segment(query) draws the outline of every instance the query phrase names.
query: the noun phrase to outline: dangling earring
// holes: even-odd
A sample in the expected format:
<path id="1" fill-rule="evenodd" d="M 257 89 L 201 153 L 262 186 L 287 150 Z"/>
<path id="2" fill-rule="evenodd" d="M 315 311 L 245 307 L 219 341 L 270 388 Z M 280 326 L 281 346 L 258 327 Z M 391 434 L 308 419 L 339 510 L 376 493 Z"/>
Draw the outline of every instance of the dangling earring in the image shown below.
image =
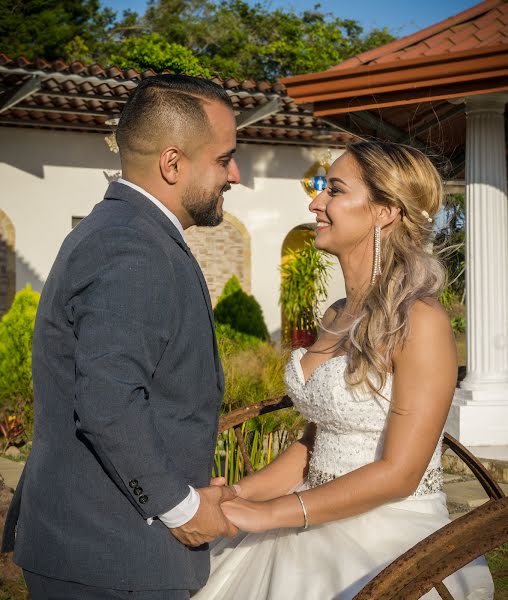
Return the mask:
<path id="1" fill-rule="evenodd" d="M 370 283 L 372 287 L 375 283 L 378 276 L 381 275 L 381 227 L 376 224 L 374 231 L 374 249 L 373 266 L 372 277 Z"/>

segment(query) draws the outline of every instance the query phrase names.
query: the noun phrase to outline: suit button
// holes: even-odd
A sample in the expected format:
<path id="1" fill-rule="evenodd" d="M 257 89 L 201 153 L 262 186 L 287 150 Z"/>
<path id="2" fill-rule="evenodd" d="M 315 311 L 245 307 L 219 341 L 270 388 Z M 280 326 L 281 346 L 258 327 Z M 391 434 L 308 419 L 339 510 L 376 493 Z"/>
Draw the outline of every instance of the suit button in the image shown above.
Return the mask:
<path id="1" fill-rule="evenodd" d="M 141 487 L 136 487 L 137 488 L 134 488 L 133 492 L 136 496 L 140 496 L 138 495 L 142 494 L 143 490 Z"/>
<path id="2" fill-rule="evenodd" d="M 138 481 L 134 479 L 129 482 L 129 487 L 134 488 L 136 488 L 138 485 Z"/>
<path id="3" fill-rule="evenodd" d="M 139 502 L 142 504 L 146 503 L 148 500 L 148 496 L 144 495 L 143 495 L 139 497 Z"/>

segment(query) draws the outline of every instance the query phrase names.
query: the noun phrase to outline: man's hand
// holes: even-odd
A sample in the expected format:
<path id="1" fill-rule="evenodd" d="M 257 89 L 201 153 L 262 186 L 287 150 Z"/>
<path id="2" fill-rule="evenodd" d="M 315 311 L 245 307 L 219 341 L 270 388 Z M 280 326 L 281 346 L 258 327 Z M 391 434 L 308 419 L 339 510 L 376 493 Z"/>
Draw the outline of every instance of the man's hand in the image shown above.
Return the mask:
<path id="1" fill-rule="evenodd" d="M 221 503 L 232 500 L 237 497 L 237 492 L 234 486 L 224 486 L 212 483 L 210 487 L 196 489 L 200 496 L 200 505 L 198 511 L 191 520 L 179 527 L 170 529 L 170 532 L 182 543 L 189 546 L 197 546 L 211 541 L 219 536 L 230 537 L 234 537 L 238 532 L 238 528 L 227 520 L 221 508 Z"/>

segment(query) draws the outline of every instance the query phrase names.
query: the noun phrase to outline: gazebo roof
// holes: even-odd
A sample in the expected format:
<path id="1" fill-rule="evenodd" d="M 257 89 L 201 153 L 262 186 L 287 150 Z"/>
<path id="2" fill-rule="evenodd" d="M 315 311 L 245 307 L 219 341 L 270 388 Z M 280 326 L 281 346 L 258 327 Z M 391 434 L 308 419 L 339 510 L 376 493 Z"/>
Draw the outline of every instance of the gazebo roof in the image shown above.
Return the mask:
<path id="1" fill-rule="evenodd" d="M 60 60 L 51 62 L 41 59 L 30 61 L 24 57 L 11 58 L 0 52 L 0 125 L 98 132 L 110 132 L 119 116 L 131 90 L 143 79 L 157 74 L 152 70 L 140 72 L 135 69 L 122 70 L 115 66 L 106 68 L 98 64 L 86 65 L 78 61 L 68 64 Z M 301 146 L 342 147 L 353 136 L 329 125 L 320 119 L 315 117 L 309 107 L 299 106 L 288 96 L 284 85 L 280 83 L 258 82 L 251 80 L 223 79 L 216 77 L 212 80 L 222 86 L 230 96 L 237 114 L 238 140 L 244 142 L 271 144 L 297 144 Z"/>
<path id="2" fill-rule="evenodd" d="M 312 105 L 316 115 L 355 135 L 380 137 L 411 144 L 448 159 L 448 176 L 458 177 L 463 169 L 465 140 L 465 118 L 464 105 L 459 99 L 468 96 L 508 90 L 508 3 L 504 0 L 487 0 L 457 15 L 418 32 L 352 58 L 326 71 L 291 77 L 282 80 L 291 96 L 298 102 Z"/>
<path id="3" fill-rule="evenodd" d="M 494 46 L 502 44 L 508 44 L 508 3 L 502 0 L 487 0 L 445 20 L 412 34 L 375 49 L 362 53 L 335 66 L 331 70 L 341 70 L 364 65 L 380 64 L 397 60 L 405 60 L 448 53 L 465 51 L 480 48 L 484 46 Z"/>

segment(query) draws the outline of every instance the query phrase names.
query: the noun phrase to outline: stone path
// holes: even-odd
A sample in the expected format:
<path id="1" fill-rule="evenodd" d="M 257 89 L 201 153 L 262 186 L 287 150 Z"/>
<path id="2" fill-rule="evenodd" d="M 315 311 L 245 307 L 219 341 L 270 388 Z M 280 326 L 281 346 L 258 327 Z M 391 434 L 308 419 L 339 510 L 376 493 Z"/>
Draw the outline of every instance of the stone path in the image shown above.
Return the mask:
<path id="1" fill-rule="evenodd" d="M 479 506 L 486 502 L 488 498 L 482 487 L 474 478 L 470 476 L 448 474 L 444 474 L 444 490 L 447 495 L 448 506 L 452 520 Z M 508 484 L 500 482 L 500 486 L 506 495 L 508 495 Z"/>
<path id="2" fill-rule="evenodd" d="M 6 458 L 0 457 L 0 475 L 2 475 L 4 479 L 6 486 L 15 489 L 19 480 L 22 471 L 24 466 L 24 462 L 11 460 Z"/>

